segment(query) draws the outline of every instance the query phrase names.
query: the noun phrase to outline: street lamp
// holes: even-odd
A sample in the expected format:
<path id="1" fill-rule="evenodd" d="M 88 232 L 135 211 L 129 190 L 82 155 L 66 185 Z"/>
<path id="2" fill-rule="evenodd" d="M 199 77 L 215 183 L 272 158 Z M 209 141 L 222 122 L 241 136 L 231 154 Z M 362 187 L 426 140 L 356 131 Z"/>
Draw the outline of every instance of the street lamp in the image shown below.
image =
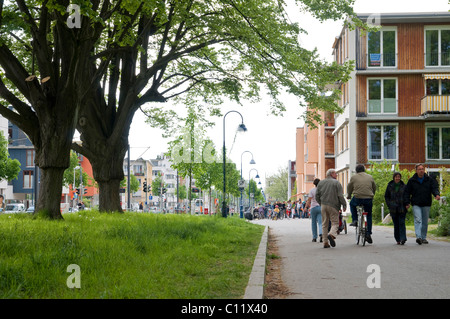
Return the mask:
<path id="1" fill-rule="evenodd" d="M 240 125 L 238 127 L 238 131 L 244 132 L 247 131 L 247 127 L 246 129 L 244 122 L 243 124 L 243 118 L 242 114 L 237 111 L 232 110 L 226 113 L 223 118 L 223 196 L 222 211 L 222 215 L 223 217 L 227 217 L 226 206 L 226 167 L 225 165 L 226 161 L 226 157 L 225 136 L 225 120 L 227 115 L 232 112 L 238 113 L 240 116 L 242 121 Z"/>
<path id="2" fill-rule="evenodd" d="M 240 218 L 243 218 L 243 187 L 240 187 Z M 252 155 L 252 160 L 251 158 L 250 164 L 256 164 L 256 163 L 253 158 L 253 154 L 249 151 L 244 151 L 241 155 L 241 162 L 240 177 L 242 182 L 242 158 L 243 154 L 248 152 L 249 153 Z"/>

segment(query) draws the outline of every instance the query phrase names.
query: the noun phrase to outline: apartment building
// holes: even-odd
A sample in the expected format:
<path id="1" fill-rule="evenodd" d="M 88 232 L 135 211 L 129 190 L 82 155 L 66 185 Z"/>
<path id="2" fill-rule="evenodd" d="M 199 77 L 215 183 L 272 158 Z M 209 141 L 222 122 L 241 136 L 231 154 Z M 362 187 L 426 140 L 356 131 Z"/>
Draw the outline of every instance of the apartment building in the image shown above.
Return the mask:
<path id="1" fill-rule="evenodd" d="M 152 195 L 151 191 L 145 192 L 144 189 L 144 182 L 147 186 L 151 186 L 153 178 L 152 176 L 153 172 L 153 168 L 151 160 L 146 160 L 139 158 L 135 160 L 130 160 L 130 175 L 134 175 L 138 181 L 139 185 L 139 189 L 131 194 L 130 198 L 131 206 L 130 204 L 131 209 L 135 210 L 139 209 L 141 203 L 145 212 L 150 204 L 151 206 Z M 122 193 L 122 204 L 123 208 L 127 208 L 126 202 L 128 197 L 125 188 L 125 193 Z M 128 170 L 128 160 L 129 159 L 125 158 L 124 163 L 124 172 L 125 178 L 127 178 Z"/>
<path id="2" fill-rule="evenodd" d="M 296 135 L 296 162 L 297 190 L 296 199 L 303 200 L 310 190 L 314 187 L 313 182 L 315 178 L 324 179 L 327 170 L 335 167 L 335 140 L 333 135 L 334 127 L 334 115 L 329 112 L 320 112 L 325 123 L 320 125 L 316 128 L 312 128 L 306 124 L 302 127 L 297 128 Z"/>
<path id="3" fill-rule="evenodd" d="M 333 44 L 333 54 L 336 62 L 341 63 L 354 59 L 356 68 L 349 83 L 338 83 L 343 93 L 339 102 L 345 112 L 336 116 L 333 132 L 335 143 L 335 163 L 339 180 L 345 188 L 357 165 L 386 160 L 399 164 L 401 168 L 413 169 L 416 163 L 424 163 L 430 173 L 436 173 L 441 166 L 450 168 L 450 12 L 445 12 L 426 13 L 357 14 L 364 21 L 374 21 L 381 26 L 378 32 L 365 33 L 358 29 L 352 30 L 345 26 Z"/>

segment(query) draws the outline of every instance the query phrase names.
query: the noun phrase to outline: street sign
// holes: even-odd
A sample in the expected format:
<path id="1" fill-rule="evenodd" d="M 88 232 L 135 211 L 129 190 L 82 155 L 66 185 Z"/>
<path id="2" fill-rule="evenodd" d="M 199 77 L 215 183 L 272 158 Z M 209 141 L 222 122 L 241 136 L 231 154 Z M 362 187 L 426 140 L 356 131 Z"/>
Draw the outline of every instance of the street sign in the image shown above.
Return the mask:
<path id="1" fill-rule="evenodd" d="M 245 180 L 242 180 L 242 179 L 238 181 L 238 187 L 241 188 L 245 188 Z"/>

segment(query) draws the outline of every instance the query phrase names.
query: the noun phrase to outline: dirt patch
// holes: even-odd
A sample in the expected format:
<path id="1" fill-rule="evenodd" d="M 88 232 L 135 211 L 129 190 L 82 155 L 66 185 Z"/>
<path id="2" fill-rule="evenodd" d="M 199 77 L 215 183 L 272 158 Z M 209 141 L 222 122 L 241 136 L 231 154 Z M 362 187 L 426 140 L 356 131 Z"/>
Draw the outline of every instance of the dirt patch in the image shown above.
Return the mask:
<path id="1" fill-rule="evenodd" d="M 292 294 L 282 280 L 281 273 L 282 269 L 282 257 L 278 254 L 277 239 L 271 232 L 269 227 L 268 238 L 267 261 L 265 281 L 264 298 L 269 299 L 283 299 Z"/>

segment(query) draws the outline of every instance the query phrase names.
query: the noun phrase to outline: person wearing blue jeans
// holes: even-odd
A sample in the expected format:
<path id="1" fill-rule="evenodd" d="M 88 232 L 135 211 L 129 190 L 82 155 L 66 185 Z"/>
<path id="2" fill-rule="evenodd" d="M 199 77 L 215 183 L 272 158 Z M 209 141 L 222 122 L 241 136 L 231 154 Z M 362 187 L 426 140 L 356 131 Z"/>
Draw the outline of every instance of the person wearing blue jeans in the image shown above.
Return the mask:
<path id="1" fill-rule="evenodd" d="M 322 242 L 323 241 L 322 236 L 322 225 L 321 208 L 319 204 L 317 202 L 315 198 L 316 190 L 317 190 L 317 186 L 320 181 L 320 179 L 316 178 L 313 183 L 316 187 L 310 190 L 308 197 L 307 202 L 305 206 L 305 210 L 306 212 L 306 208 L 310 208 L 311 224 L 312 230 L 312 234 L 313 238 L 312 241 L 315 242 L 317 241 L 317 229 L 319 230 L 320 242 Z"/>
<path id="2" fill-rule="evenodd" d="M 420 245 L 429 243 L 426 239 L 428 226 L 428 221 L 432 200 L 432 195 L 434 195 L 436 200 L 440 200 L 439 186 L 435 178 L 430 177 L 429 175 L 425 173 L 425 168 L 423 164 L 416 164 L 416 173 L 409 179 L 404 192 L 404 203 L 407 209 L 412 205 L 416 238 L 416 242 Z"/>

